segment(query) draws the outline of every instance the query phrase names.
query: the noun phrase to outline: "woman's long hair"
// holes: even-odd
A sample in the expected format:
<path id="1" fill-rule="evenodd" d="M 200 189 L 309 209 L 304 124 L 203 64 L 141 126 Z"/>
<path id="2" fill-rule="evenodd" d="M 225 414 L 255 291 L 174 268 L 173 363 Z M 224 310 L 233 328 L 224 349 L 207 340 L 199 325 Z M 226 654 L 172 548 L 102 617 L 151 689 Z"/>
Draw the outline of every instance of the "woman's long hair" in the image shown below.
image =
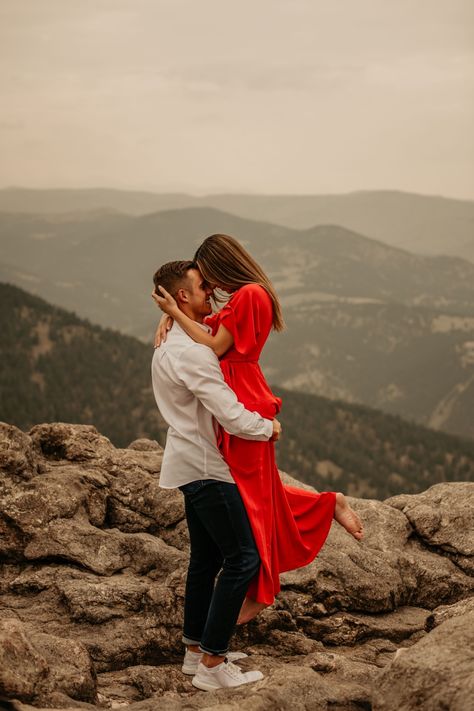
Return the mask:
<path id="1" fill-rule="evenodd" d="M 235 238 L 221 234 L 214 234 L 205 239 L 195 254 L 194 259 L 205 280 L 211 284 L 217 283 L 228 287 L 233 291 L 247 284 L 259 284 L 266 290 L 272 300 L 273 308 L 273 328 L 277 331 L 282 331 L 284 327 L 284 322 L 280 303 L 272 283 L 258 264 Z"/>

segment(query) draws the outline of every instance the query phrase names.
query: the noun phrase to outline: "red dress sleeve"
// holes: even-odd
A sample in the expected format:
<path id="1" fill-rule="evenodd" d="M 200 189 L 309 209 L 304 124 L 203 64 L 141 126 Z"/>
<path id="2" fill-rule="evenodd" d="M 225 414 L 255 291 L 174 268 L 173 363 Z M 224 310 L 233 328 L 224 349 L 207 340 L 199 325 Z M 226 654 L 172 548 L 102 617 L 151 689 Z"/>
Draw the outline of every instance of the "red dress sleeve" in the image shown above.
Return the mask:
<path id="1" fill-rule="evenodd" d="M 220 316 L 219 312 L 217 312 L 205 317 L 204 320 L 204 324 L 210 327 L 212 331 L 212 335 L 215 335 L 219 325 L 219 320 Z"/>
<path id="2" fill-rule="evenodd" d="M 234 338 L 234 347 L 241 355 L 247 355 L 256 349 L 261 331 L 268 319 L 269 311 L 272 312 L 271 300 L 264 288 L 255 284 L 242 286 L 236 293 L 234 293 L 229 301 L 220 312 L 220 324 L 224 325 Z"/>

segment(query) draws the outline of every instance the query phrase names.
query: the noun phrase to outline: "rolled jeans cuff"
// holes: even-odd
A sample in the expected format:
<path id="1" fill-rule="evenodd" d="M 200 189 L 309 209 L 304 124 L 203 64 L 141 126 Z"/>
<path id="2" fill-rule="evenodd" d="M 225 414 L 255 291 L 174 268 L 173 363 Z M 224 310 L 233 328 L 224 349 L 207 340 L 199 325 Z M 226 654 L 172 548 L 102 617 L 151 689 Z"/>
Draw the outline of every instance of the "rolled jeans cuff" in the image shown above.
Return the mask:
<path id="1" fill-rule="evenodd" d="M 210 650 L 209 648 L 203 647 L 200 643 L 199 645 L 199 649 L 204 653 L 217 656 L 224 656 L 226 655 L 228 651 L 228 646 L 226 649 L 220 650 Z"/>
<path id="2" fill-rule="evenodd" d="M 199 646 L 200 644 L 200 640 L 194 640 L 184 635 L 182 637 L 182 642 L 187 645 Z"/>

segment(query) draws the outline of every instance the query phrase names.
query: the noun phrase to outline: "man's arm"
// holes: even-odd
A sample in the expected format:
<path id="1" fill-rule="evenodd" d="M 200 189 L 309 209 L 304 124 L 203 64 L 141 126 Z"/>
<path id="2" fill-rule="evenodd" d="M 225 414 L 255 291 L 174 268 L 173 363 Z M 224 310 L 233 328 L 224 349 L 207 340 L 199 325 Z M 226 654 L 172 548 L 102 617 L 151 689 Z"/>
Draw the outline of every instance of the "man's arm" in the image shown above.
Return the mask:
<path id="1" fill-rule="evenodd" d="M 189 390 L 196 396 L 228 433 L 245 439 L 263 441 L 278 437 L 278 426 L 274 426 L 272 420 L 265 419 L 256 412 L 249 411 L 238 400 L 233 390 L 225 383 L 219 363 L 215 355 L 210 348 L 197 344 L 193 344 L 182 353 L 176 368 L 177 374 Z"/>

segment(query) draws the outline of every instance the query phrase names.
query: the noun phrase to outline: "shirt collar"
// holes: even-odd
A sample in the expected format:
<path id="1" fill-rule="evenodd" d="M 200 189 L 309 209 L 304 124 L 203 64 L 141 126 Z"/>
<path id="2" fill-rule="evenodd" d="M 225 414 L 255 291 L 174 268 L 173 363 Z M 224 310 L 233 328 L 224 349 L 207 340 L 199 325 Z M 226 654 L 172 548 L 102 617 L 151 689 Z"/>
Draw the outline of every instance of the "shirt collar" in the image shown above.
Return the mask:
<path id="1" fill-rule="evenodd" d="M 195 321 L 194 323 L 195 323 L 204 331 L 208 333 L 212 333 L 212 328 L 207 325 L 206 324 Z M 185 330 L 175 321 L 173 324 L 173 328 L 176 328 L 178 331 L 187 335 Z"/>

